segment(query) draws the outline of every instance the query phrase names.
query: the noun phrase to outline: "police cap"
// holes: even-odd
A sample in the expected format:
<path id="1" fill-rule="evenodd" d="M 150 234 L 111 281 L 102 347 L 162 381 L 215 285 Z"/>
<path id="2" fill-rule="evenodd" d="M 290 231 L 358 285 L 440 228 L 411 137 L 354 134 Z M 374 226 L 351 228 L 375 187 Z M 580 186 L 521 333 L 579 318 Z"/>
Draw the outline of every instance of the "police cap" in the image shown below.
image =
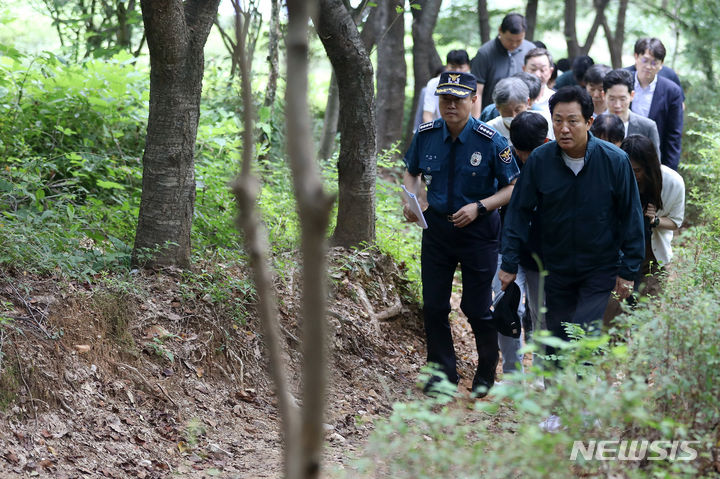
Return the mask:
<path id="1" fill-rule="evenodd" d="M 451 95 L 462 98 L 469 96 L 475 92 L 477 88 L 477 81 L 474 75 L 469 73 L 452 71 L 446 71 L 441 74 L 435 95 Z"/>

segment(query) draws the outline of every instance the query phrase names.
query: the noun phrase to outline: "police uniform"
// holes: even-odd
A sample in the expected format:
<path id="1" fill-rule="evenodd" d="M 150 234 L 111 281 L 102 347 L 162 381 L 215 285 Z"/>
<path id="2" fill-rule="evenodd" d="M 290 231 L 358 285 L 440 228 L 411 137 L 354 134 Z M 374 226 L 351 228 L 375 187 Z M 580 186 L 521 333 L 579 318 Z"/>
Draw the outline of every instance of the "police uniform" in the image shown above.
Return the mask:
<path id="1" fill-rule="evenodd" d="M 458 263 L 461 265 L 463 288 L 461 308 L 467 317 L 474 332 L 479 356 L 478 369 L 473 385 L 492 386 L 498 358 L 497 334 L 491 323 L 491 281 L 496 270 L 500 228 L 500 220 L 497 211 L 483 212 L 471 223 L 461 228 L 455 226 L 449 217 L 465 205 L 477 202 L 494 194 L 501 188 L 511 183 L 520 172 L 505 137 L 470 115 L 465 127 L 454 141 L 444 120 L 440 119 L 420 125 L 405 158 L 408 173 L 413 176 L 422 174 L 427 185 L 429 209 L 424 214 L 429 227 L 423 231 L 421 256 L 425 331 L 427 336 L 428 362 L 438 364 L 449 380 L 457 384 L 459 379 L 456 369 L 456 360 L 448 318 L 453 277 Z M 457 85 L 448 87 L 448 82 L 456 72 L 445 72 L 441 78 L 436 94 L 455 94 Z M 475 89 L 474 76 L 464 73 L 461 80 Z"/>

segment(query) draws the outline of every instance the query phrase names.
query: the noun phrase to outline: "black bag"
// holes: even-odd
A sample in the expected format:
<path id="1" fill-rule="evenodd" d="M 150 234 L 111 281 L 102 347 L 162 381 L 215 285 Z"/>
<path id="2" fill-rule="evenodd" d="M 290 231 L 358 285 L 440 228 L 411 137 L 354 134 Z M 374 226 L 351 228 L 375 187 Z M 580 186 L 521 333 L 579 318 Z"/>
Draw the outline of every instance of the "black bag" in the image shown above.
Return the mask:
<path id="1" fill-rule="evenodd" d="M 521 296 L 521 292 L 519 286 L 513 281 L 505 290 L 497 294 L 493 304 L 493 309 L 492 314 L 494 324 L 498 332 L 505 336 L 515 338 L 519 338 L 521 333 L 521 320 L 517 312 Z"/>

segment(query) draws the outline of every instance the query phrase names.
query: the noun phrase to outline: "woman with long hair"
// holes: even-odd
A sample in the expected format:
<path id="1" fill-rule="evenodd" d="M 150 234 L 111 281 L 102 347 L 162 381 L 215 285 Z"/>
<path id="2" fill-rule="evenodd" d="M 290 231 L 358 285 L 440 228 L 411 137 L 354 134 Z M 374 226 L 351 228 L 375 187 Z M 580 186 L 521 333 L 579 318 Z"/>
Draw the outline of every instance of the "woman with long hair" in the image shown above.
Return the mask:
<path id="1" fill-rule="evenodd" d="M 685 188 L 683 178 L 669 167 L 660 164 L 654 144 L 649 138 L 639 135 L 632 135 L 625 138 L 620 147 L 628 154 L 638 185 L 642 207 L 644 212 L 646 251 L 644 260 L 635 282 L 635 289 L 643 295 L 657 295 L 661 288 L 662 274 L 672 258 L 671 242 L 674 231 L 679 229 L 683 222 L 685 201 Z M 622 310 L 615 299 L 611 298 L 605 317 L 606 326 Z"/>

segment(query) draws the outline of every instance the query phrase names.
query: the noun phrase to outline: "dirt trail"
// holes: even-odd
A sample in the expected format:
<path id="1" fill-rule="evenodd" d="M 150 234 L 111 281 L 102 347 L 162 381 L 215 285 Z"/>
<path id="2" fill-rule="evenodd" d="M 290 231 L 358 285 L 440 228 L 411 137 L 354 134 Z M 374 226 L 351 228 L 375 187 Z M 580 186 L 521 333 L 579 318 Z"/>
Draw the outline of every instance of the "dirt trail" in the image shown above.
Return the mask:
<path id="1" fill-rule="evenodd" d="M 91 477 L 136 478 L 186 477 L 271 478 L 281 477 L 281 447 L 276 402 L 265 366 L 261 335 L 248 297 L 249 313 L 245 323 L 219 315 L 217 304 L 189 292 L 177 270 L 134 275 L 131 291 L 107 281 L 93 285 L 6 273 L 0 277 L 0 300 L 5 306 L 5 315 L 16 319 L 0 328 L 0 478 L 35 476 L 61 478 Z M 398 308 L 398 300 L 408 292 L 399 270 L 388 258 L 376 254 L 356 253 L 352 260 L 360 263 L 347 268 L 348 256 L 334 250 L 330 310 L 330 386 L 326 424 L 325 466 L 341 466 L 361 450 L 375 419 L 389 416 L 393 402 L 419 396 L 415 383 L 425 355 L 421 321 L 415 304 L 403 304 L 399 314 L 381 320 L 383 312 Z M 299 377 L 298 273 L 291 271 L 277 285 L 286 356 L 296 391 Z M 463 388 L 470 387 L 475 359 L 472 332 L 460 313 L 451 317 Z"/>

